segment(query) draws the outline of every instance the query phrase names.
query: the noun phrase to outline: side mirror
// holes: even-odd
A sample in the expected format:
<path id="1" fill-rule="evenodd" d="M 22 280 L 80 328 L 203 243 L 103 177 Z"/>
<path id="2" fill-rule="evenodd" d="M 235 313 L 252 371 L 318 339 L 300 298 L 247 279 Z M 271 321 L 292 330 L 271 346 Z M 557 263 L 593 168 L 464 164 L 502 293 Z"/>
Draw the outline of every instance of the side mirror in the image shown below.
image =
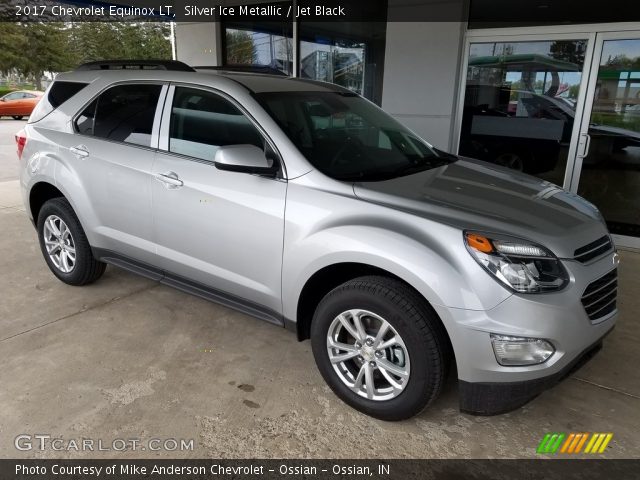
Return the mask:
<path id="1" fill-rule="evenodd" d="M 214 159 L 214 163 L 217 168 L 222 170 L 247 173 L 275 175 L 278 170 L 278 166 L 276 162 L 270 162 L 266 157 L 264 152 L 259 148 L 253 145 L 247 144 L 239 144 L 219 147 L 216 152 Z"/>
<path id="2" fill-rule="evenodd" d="M 6 98 L 2 97 L 1 99 L 0 97 L 0 102 L 6 102 L 7 100 Z"/>

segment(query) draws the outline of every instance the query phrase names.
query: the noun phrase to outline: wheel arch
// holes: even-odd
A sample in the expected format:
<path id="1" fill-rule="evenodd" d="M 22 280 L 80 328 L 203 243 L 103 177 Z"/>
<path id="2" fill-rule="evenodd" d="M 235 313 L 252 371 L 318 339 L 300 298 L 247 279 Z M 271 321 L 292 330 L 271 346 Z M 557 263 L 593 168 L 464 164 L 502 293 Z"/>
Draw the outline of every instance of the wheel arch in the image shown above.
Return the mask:
<path id="1" fill-rule="evenodd" d="M 45 202 L 52 199 L 61 197 L 66 198 L 63 192 L 51 183 L 43 181 L 41 181 L 34 184 L 29 191 L 29 207 L 34 223 L 37 224 L 38 214 Z"/>
<path id="2" fill-rule="evenodd" d="M 312 320 L 317 306 L 324 296 L 339 285 L 359 277 L 372 275 L 381 276 L 399 281 L 418 295 L 425 303 L 426 307 L 430 309 L 437 320 L 441 325 L 446 335 L 451 358 L 455 363 L 455 355 L 452 347 L 449 333 L 444 323 L 429 301 L 411 284 L 397 275 L 383 268 L 364 263 L 352 262 L 341 262 L 328 265 L 318 270 L 308 278 L 301 291 L 297 302 L 295 327 L 297 335 L 299 341 L 309 339 Z"/>

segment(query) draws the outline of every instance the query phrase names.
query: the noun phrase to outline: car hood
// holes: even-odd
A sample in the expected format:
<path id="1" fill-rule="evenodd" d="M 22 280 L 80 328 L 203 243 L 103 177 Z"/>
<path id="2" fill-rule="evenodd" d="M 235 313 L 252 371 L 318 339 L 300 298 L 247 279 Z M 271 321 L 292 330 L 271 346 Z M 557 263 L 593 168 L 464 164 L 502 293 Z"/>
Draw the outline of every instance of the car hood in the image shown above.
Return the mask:
<path id="1" fill-rule="evenodd" d="M 453 163 L 415 174 L 384 181 L 354 183 L 354 193 L 358 198 L 382 205 L 412 213 L 428 219 L 463 229 L 509 234 L 539 243 L 549 248 L 560 258 L 572 258 L 575 250 L 607 234 L 607 230 L 598 211 L 591 203 L 553 184 L 534 177 L 476 160 L 461 158 Z"/>

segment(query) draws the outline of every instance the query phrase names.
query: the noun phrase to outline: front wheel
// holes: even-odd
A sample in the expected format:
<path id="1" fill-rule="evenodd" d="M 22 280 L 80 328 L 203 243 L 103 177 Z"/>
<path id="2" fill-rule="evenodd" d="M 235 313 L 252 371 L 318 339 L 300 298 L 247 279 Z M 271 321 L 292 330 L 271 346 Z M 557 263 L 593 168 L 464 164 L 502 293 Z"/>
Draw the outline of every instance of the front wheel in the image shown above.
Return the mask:
<path id="1" fill-rule="evenodd" d="M 401 282 L 384 277 L 369 276 L 355 279 L 341 285 L 325 296 L 316 309 L 311 328 L 312 348 L 317 365 L 322 375 L 335 394 L 352 407 L 375 418 L 394 421 L 412 417 L 424 409 L 439 395 L 446 377 L 448 361 L 448 341 L 442 324 L 428 305 L 417 293 Z"/>
<path id="2" fill-rule="evenodd" d="M 11 117 L 14 119 L 17 120 L 22 120 L 23 116 L 17 115 L 15 115 Z"/>
<path id="3" fill-rule="evenodd" d="M 63 198 L 54 198 L 44 203 L 38 215 L 37 227 L 41 250 L 47 264 L 56 277 L 65 283 L 72 285 L 85 285 L 93 282 L 100 278 L 105 271 L 106 265 L 94 258 L 88 240 L 76 215 L 68 201 Z"/>

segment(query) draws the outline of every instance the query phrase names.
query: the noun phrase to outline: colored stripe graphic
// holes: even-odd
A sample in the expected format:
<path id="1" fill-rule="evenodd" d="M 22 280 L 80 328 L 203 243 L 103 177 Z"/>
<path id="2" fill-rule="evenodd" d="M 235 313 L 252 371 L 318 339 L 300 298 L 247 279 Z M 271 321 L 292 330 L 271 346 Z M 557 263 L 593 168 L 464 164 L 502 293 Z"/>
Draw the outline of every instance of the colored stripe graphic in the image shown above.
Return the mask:
<path id="1" fill-rule="evenodd" d="M 602 444 L 598 453 L 603 453 L 611 440 L 613 436 L 613 434 L 611 433 L 607 433 L 605 438 Z"/>
<path id="2" fill-rule="evenodd" d="M 564 433 L 547 433 L 538 446 L 537 453 L 555 453 L 561 444 L 562 440 L 566 437 Z"/>
<path id="3" fill-rule="evenodd" d="M 543 438 L 538 447 L 536 452 L 539 453 L 546 453 L 546 449 L 545 448 L 547 443 L 551 436 L 550 432 L 549 434 L 548 432 Z"/>
<path id="4" fill-rule="evenodd" d="M 589 433 L 571 433 L 561 448 L 560 453 L 566 453 L 570 454 L 579 453 L 584 443 L 588 437 Z"/>
<path id="5" fill-rule="evenodd" d="M 614 434 L 610 433 L 571 433 L 567 435 L 563 433 L 547 433 L 543 438 L 537 448 L 536 453 L 549 454 L 559 453 L 568 454 L 577 454 L 581 453 L 594 454 L 604 453 Z"/>
<path id="6" fill-rule="evenodd" d="M 585 453 L 589 453 L 593 454 L 598 453 L 603 453 L 614 435 L 611 433 L 594 433 L 592 436 L 585 449 Z"/>
<path id="7" fill-rule="evenodd" d="M 575 452 L 569 452 L 572 453 L 580 453 L 581 450 L 587 439 L 589 435 L 588 433 L 584 433 L 583 432 L 582 437 L 575 449 Z"/>

